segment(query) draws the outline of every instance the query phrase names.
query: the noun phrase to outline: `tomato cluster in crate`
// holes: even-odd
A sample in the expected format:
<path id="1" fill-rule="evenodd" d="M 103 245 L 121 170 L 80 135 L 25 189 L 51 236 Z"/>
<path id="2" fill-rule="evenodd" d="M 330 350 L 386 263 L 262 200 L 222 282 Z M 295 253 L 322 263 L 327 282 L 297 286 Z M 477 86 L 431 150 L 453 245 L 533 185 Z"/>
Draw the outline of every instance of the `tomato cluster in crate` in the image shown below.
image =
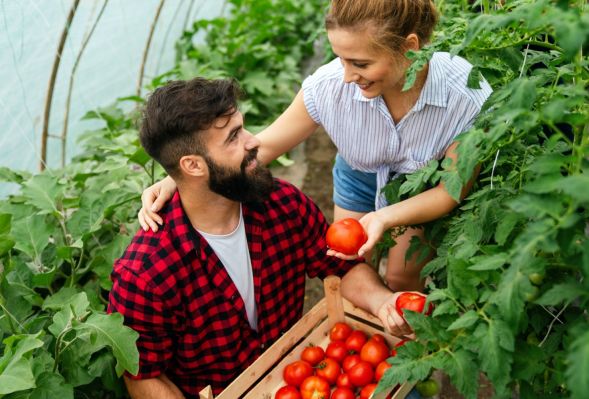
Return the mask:
<path id="1" fill-rule="evenodd" d="M 318 346 L 309 346 L 303 349 L 300 359 L 286 365 L 283 371 L 283 379 L 285 384 L 275 394 L 274 399 L 366 399 L 370 398 L 383 374 L 391 365 L 385 360 L 396 355 L 396 348 L 406 342 L 401 341 L 391 348 L 384 337 L 377 333 L 370 336 L 361 330 L 354 329 L 346 323 L 338 322 L 329 330 L 329 342 L 325 348 Z"/>

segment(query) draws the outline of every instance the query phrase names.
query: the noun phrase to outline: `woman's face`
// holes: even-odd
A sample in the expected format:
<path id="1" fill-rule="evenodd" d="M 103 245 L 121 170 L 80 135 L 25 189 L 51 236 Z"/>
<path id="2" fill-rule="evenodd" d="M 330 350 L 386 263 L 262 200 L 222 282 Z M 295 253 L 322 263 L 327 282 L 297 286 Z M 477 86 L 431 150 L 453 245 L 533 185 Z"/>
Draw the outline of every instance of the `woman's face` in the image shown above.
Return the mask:
<path id="1" fill-rule="evenodd" d="M 407 59 L 403 56 L 393 57 L 391 53 L 384 50 L 379 50 L 371 45 L 372 41 L 368 29 L 353 31 L 349 29 L 335 28 L 327 32 L 329 41 L 334 52 L 341 60 L 344 70 L 344 82 L 349 83 L 356 83 L 361 90 L 364 97 L 373 98 L 390 91 L 400 91 L 403 86 L 405 71 L 408 65 Z"/>

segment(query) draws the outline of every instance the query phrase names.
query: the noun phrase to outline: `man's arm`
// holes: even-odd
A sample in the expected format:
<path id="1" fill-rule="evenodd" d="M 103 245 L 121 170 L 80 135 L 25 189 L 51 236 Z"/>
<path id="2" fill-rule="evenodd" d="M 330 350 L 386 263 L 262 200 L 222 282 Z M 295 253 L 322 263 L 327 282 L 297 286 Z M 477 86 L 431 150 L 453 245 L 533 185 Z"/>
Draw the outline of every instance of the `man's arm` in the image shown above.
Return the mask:
<path id="1" fill-rule="evenodd" d="M 127 387 L 128 392 L 132 399 L 184 399 L 185 397 L 176 385 L 164 374 L 157 377 L 148 379 L 134 380 L 124 376 L 124 380 Z"/>
<path id="2" fill-rule="evenodd" d="M 393 293 L 390 289 L 386 287 L 381 278 L 372 267 L 365 263 L 360 263 L 349 270 L 344 276 L 341 281 L 341 286 L 342 296 L 357 306 L 371 313 L 379 318 L 385 328 L 392 334 L 399 337 L 411 334 L 412 330 L 402 317 L 396 312 L 395 303 L 397 298 L 402 292 Z"/>

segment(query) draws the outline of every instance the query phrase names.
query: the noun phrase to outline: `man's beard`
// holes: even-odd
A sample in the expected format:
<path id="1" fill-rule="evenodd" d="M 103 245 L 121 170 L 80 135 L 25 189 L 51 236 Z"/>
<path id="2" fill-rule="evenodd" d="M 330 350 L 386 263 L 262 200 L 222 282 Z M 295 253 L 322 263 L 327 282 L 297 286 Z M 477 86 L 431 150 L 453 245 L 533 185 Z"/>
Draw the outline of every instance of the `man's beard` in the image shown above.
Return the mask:
<path id="1" fill-rule="evenodd" d="M 246 167 L 252 160 L 256 159 L 257 153 L 257 149 L 250 151 L 246 156 L 242 162 L 239 169 L 234 169 L 219 165 L 208 156 L 204 156 L 209 169 L 209 186 L 210 190 L 233 201 L 242 202 L 262 202 L 268 198 L 274 187 L 274 181 L 271 172 L 264 166 L 258 165 L 252 170 L 246 172 Z"/>

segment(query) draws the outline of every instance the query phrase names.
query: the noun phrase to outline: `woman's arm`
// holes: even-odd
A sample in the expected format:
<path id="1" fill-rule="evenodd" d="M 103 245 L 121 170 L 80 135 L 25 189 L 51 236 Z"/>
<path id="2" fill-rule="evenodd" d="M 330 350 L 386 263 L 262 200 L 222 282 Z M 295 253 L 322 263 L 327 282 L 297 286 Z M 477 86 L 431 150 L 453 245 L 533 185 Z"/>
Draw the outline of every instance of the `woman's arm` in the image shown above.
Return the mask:
<path id="1" fill-rule="evenodd" d="M 440 184 L 415 196 L 367 214 L 359 220 L 368 234 L 368 240 L 359 250 L 358 255 L 362 256 L 373 248 L 387 229 L 398 226 L 404 226 L 420 224 L 436 220 L 450 213 L 458 204 L 450 195 L 441 181 Z M 459 143 L 454 141 L 445 153 L 445 157 L 451 159 L 455 166 L 458 156 L 456 150 Z M 477 166 L 473 176 L 462 190 L 460 200 L 466 196 L 478 175 L 479 167 Z M 346 255 L 329 250 L 327 254 L 344 259 L 355 259 L 356 255 Z"/>

